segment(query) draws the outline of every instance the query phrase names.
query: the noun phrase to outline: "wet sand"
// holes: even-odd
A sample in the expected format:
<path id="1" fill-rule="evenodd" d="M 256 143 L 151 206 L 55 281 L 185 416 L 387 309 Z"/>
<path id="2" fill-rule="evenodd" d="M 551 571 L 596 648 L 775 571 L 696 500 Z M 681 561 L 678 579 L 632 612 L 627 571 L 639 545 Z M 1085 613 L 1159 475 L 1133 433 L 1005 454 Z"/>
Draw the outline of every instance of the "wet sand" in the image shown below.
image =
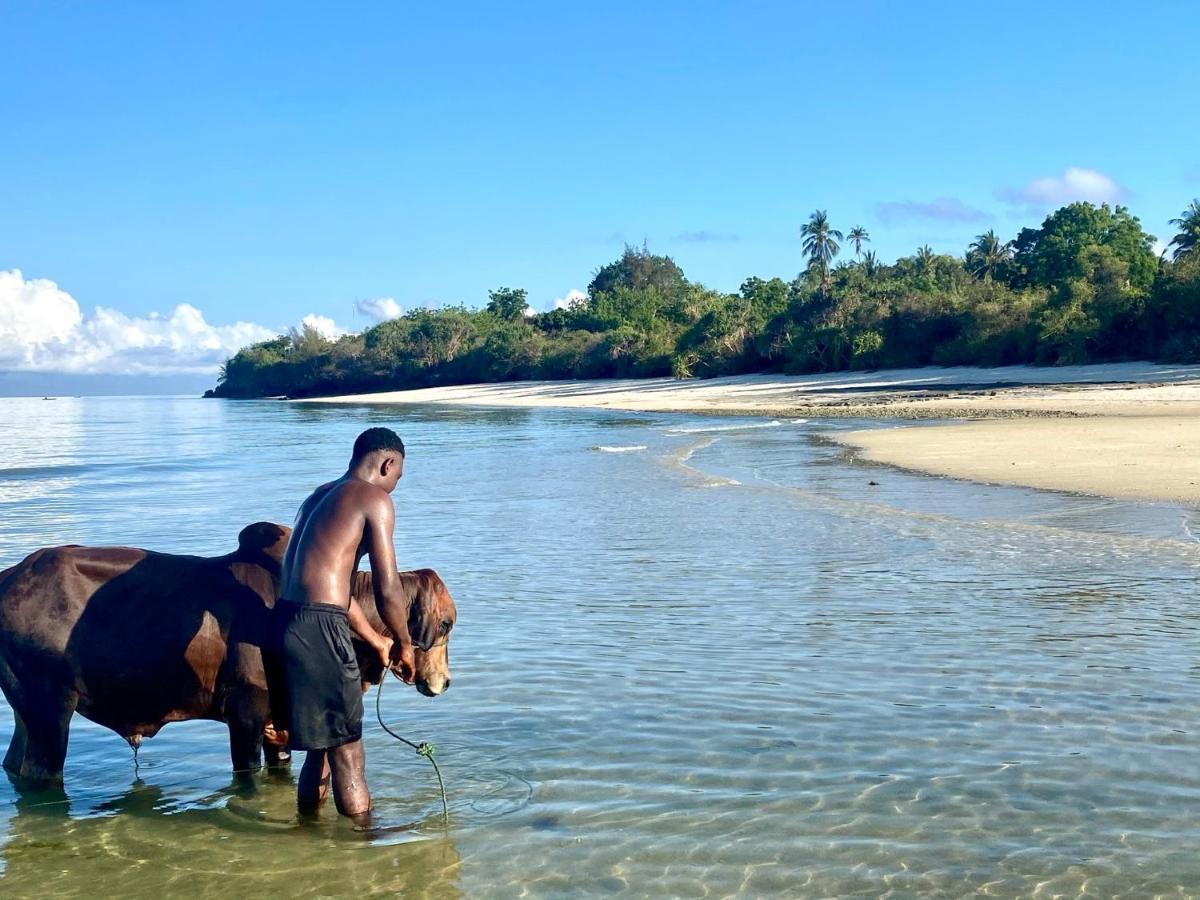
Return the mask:
<path id="1" fill-rule="evenodd" d="M 994 483 L 1173 502 L 1200 503 L 1200 367 L 1126 363 L 1076 367 L 933 368 L 804 376 L 753 375 L 700 381 L 664 379 L 513 383 L 443 387 L 302 401 L 326 403 L 434 403 L 494 406 L 573 407 L 636 411 L 896 419 L 999 420 L 846 432 L 836 436 L 865 459 L 925 472 Z"/>
<path id="2" fill-rule="evenodd" d="M 1085 418 L 1038 418 L 848 432 L 834 438 L 854 448 L 860 458 L 923 472 L 992 483 L 1075 492 L 1105 496 L 1200 504 L 1200 417 L 1193 415 L 1186 418 L 1166 415 L 1142 415 L 1120 414 Z"/>

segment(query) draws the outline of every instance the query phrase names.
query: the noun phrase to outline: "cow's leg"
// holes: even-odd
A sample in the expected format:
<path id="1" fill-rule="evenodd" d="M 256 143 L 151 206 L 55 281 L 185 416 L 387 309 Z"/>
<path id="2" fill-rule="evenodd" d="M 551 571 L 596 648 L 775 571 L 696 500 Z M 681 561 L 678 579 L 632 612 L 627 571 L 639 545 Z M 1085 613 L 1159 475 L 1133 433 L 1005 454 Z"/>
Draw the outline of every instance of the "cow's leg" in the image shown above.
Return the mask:
<path id="1" fill-rule="evenodd" d="M 39 689 L 34 691 L 27 691 L 21 708 L 13 710 L 23 723 L 25 730 L 25 743 L 24 752 L 13 773 L 20 778 L 35 782 L 58 782 L 62 780 L 69 735 L 69 726 L 78 698 L 74 691 L 66 689 L 55 690 Z"/>
<path id="2" fill-rule="evenodd" d="M 263 718 L 244 717 L 234 714 L 229 721 L 231 759 L 235 772 L 248 772 L 261 768 L 261 755 L 263 739 Z"/>
<path id="3" fill-rule="evenodd" d="M 14 729 L 8 750 L 3 761 L 3 768 L 12 775 L 18 774 L 25 755 L 27 743 L 27 731 L 20 711 L 24 706 L 21 687 L 15 674 L 2 655 L 0 655 L 0 689 L 13 712 Z"/>
<path id="4" fill-rule="evenodd" d="M 3 761 L 3 766 L 6 771 L 14 775 L 18 775 L 25 756 L 27 744 L 27 731 L 23 720 L 19 713 L 13 710 L 14 729 L 8 750 Z"/>

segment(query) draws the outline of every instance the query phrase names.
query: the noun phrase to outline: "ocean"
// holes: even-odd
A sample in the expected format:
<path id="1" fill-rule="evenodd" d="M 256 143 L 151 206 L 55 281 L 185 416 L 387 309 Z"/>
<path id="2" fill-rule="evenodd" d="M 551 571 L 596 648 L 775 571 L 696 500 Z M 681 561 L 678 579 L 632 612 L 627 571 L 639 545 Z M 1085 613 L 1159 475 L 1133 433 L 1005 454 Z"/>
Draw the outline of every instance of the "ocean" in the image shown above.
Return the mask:
<path id="1" fill-rule="evenodd" d="M 437 568 L 459 605 L 451 652 L 453 688 L 432 700 L 390 681 L 381 697 L 384 720 L 405 735 L 435 742 L 449 797 L 448 824 L 428 764 L 380 730 L 369 696 L 365 739 L 376 824 L 361 831 L 326 808 L 315 822 L 296 818 L 293 771 L 259 774 L 247 785 L 231 778 L 225 727 L 208 721 L 172 724 L 142 746 L 137 763 L 121 737 L 75 716 L 63 792 L 21 793 L 0 779 L 0 894 L 16 897 L 308 896 L 503 897 L 1183 896 L 1200 891 L 1195 825 L 1200 799 L 1196 510 L 974 484 L 863 464 L 828 438 L 836 429 L 888 424 L 450 406 L 343 406 L 166 398 L 0 399 L 0 569 L 42 546 L 80 542 L 214 556 L 234 549 L 240 528 L 261 519 L 288 524 L 308 490 L 344 471 L 353 437 L 372 424 L 395 428 L 410 448 L 395 500 L 397 557 L 404 568 Z M 11 712 L 0 702 L 0 750 L 11 736 Z"/>

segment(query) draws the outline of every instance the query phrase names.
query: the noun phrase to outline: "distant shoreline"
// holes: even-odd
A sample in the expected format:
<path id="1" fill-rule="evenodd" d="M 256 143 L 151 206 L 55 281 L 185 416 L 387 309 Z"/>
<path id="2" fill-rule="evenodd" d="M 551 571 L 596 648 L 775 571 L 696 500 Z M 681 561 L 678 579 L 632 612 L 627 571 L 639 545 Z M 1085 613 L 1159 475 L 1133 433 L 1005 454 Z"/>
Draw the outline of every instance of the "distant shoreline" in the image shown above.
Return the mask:
<path id="1" fill-rule="evenodd" d="M 585 408 L 643 412 L 910 420 L 998 419 L 922 428 L 875 429 L 831 435 L 863 459 L 929 473 L 993 483 L 1200 505 L 1200 366 L 1124 363 L 1070 367 L 934 368 L 796 376 L 751 375 L 707 380 L 647 379 L 480 384 L 297 400 L 293 402 L 333 404 L 438 404 L 504 407 Z"/>

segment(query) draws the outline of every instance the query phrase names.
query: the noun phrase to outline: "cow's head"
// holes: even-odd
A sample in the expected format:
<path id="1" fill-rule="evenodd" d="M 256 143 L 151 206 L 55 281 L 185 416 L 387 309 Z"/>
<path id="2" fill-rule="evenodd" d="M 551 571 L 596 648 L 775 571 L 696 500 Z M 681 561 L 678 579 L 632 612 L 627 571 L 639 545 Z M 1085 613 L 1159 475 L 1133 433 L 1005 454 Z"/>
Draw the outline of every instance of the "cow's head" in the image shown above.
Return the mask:
<path id="1" fill-rule="evenodd" d="M 413 646 L 415 660 L 413 684 L 424 696 L 435 697 L 449 689 L 451 680 L 448 650 L 456 619 L 456 606 L 442 579 L 431 568 L 399 573 L 401 584 L 408 601 L 408 627 Z M 370 573 L 361 572 L 356 575 L 354 594 L 370 623 L 380 633 L 391 636 L 376 609 Z M 382 666 L 377 655 L 364 643 L 356 640 L 355 644 L 363 682 L 376 683 L 383 675 Z"/>
<path id="2" fill-rule="evenodd" d="M 455 604 L 444 583 L 433 569 L 422 569 L 400 574 L 405 581 L 413 583 L 408 622 L 415 655 L 414 684 L 421 693 L 431 697 L 439 695 L 449 688 L 451 680 L 448 649 L 457 614 Z"/>

